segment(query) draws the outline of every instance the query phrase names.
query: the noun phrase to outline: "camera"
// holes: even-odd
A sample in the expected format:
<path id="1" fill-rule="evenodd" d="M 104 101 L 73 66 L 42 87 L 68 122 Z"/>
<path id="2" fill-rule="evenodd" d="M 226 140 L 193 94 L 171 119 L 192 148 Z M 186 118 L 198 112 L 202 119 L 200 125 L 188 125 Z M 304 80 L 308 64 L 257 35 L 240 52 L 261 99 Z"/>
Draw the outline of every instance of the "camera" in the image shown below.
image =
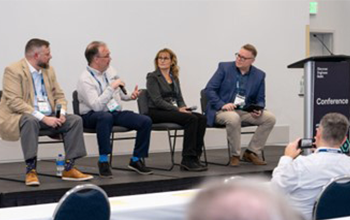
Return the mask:
<path id="1" fill-rule="evenodd" d="M 316 146 L 314 145 L 315 139 L 313 138 L 302 138 L 304 139 L 300 139 L 298 143 L 298 148 L 301 149 L 315 148 Z"/>

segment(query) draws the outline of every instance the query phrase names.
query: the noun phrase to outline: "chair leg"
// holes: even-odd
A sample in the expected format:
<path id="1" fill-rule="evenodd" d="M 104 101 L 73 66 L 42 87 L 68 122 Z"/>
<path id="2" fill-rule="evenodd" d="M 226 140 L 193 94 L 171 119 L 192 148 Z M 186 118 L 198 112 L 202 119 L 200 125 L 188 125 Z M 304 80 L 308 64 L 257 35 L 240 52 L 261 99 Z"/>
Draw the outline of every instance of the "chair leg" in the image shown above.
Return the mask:
<path id="1" fill-rule="evenodd" d="M 176 141 L 177 137 L 181 137 L 177 135 L 177 130 L 174 130 L 174 134 L 171 134 L 171 130 L 167 129 L 169 145 L 171 160 L 171 166 L 168 168 L 153 167 L 149 167 L 149 168 L 157 170 L 167 171 L 171 171 L 173 169 L 175 165 L 181 166 L 180 164 L 176 163 L 175 162 L 175 155 Z M 172 139 L 173 137 L 173 141 Z"/>
<path id="2" fill-rule="evenodd" d="M 113 155 L 113 151 L 115 136 L 114 136 L 115 134 L 116 133 L 112 132 L 110 141 L 111 151 L 110 156 L 109 160 L 110 158 L 109 164 L 110 162 L 110 168 L 116 170 L 120 170 L 134 172 L 134 171 L 128 168 L 118 167 L 114 167 L 112 163 Z M 126 138 L 127 141 L 130 138 Z"/>
<path id="3" fill-rule="evenodd" d="M 211 164 L 213 165 L 226 166 L 230 165 L 231 153 L 231 151 L 228 140 L 227 139 L 227 143 L 228 157 L 228 161 L 225 163 L 220 163 L 211 161 L 210 162 L 207 158 L 206 152 L 204 155 L 205 159 L 204 163 L 205 161 L 206 165 Z"/>

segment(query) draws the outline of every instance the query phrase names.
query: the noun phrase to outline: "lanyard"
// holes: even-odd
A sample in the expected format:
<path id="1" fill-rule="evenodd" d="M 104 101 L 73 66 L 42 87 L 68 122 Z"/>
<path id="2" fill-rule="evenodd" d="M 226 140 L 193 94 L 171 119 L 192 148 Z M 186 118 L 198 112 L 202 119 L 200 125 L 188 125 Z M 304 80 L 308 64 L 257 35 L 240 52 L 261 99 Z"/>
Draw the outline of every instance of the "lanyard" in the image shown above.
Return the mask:
<path id="1" fill-rule="evenodd" d="M 332 153 L 340 153 L 341 154 L 342 153 L 340 149 L 335 149 L 328 148 L 324 149 L 318 149 L 317 153 L 323 152 Z"/>
<path id="2" fill-rule="evenodd" d="M 45 88 L 43 77 L 41 74 L 41 80 L 42 88 L 41 89 L 42 97 L 45 97 L 44 87 Z M 37 97 L 37 93 L 35 84 L 33 75 L 32 77 L 33 85 L 34 89 L 35 97 Z"/>
<path id="3" fill-rule="evenodd" d="M 92 71 L 88 69 L 88 70 L 95 80 L 98 82 L 101 94 L 103 93 L 102 85 L 101 82 L 100 82 Z M 109 82 L 105 74 L 104 76 L 107 84 L 108 86 Z"/>

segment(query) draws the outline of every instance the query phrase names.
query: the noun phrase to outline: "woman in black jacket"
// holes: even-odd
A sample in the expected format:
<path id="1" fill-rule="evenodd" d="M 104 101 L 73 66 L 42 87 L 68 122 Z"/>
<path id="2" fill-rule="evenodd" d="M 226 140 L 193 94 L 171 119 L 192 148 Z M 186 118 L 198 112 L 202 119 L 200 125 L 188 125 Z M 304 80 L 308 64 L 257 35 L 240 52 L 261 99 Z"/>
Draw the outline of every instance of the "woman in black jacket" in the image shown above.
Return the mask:
<path id="1" fill-rule="evenodd" d="M 202 148 L 204 143 L 204 138 L 206 127 L 206 117 L 201 114 L 192 112 L 186 105 L 183 99 L 180 86 L 179 77 L 179 68 L 177 65 L 177 58 L 174 52 L 166 48 L 159 51 L 156 56 L 154 61 L 155 65 L 155 71 L 147 74 L 147 88 L 149 97 L 149 115 L 154 123 L 163 123 L 167 122 L 174 123 L 184 126 L 184 135 L 182 155 L 181 170 L 194 171 L 200 171 L 207 170 L 207 168 L 201 164 L 199 159 L 202 152 Z"/>

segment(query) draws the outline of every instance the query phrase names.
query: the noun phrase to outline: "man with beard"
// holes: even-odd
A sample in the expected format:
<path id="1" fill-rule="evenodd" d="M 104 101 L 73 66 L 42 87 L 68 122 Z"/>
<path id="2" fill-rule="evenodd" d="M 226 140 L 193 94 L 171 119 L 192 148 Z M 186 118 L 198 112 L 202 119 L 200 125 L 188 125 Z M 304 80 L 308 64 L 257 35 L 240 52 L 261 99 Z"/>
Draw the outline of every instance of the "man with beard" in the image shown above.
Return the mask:
<path id="1" fill-rule="evenodd" d="M 94 177 L 82 173 L 74 167 L 74 163 L 75 159 L 85 156 L 86 152 L 83 136 L 82 119 L 78 116 L 66 114 L 66 106 L 67 102 L 63 93 L 57 81 L 53 68 L 49 66 L 49 62 L 52 57 L 50 51 L 49 42 L 39 39 L 30 39 L 25 48 L 25 58 L 9 66 L 5 70 L 3 80 L 3 93 L 0 105 L 0 135 L 2 139 L 10 141 L 15 141 L 20 138 L 26 166 L 26 178 L 25 183 L 29 186 L 38 186 L 40 183 L 36 171 L 39 130 L 50 130 L 59 133 L 63 133 L 63 137 L 65 148 L 65 168 L 62 174 L 62 179 L 70 181 L 81 181 L 91 179 Z M 60 116 L 55 117 L 55 109 L 60 108 L 61 105 Z"/>

